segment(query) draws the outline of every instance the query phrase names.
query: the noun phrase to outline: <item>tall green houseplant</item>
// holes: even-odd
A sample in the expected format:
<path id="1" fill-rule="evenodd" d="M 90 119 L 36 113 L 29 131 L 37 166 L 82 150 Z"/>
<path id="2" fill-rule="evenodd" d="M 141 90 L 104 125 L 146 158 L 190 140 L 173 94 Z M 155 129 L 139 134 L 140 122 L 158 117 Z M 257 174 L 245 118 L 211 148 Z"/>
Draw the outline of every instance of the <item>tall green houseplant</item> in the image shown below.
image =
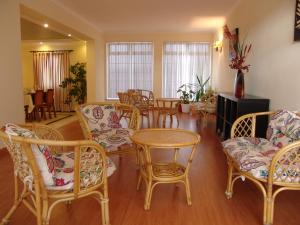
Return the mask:
<path id="1" fill-rule="evenodd" d="M 70 66 L 70 70 L 71 74 L 70 77 L 66 78 L 61 84 L 60 87 L 65 88 L 67 88 L 68 92 L 69 101 L 71 101 L 72 97 L 80 104 L 84 103 L 86 99 L 87 92 L 86 75 L 86 63 L 79 63 L 79 62 L 75 64 Z"/>

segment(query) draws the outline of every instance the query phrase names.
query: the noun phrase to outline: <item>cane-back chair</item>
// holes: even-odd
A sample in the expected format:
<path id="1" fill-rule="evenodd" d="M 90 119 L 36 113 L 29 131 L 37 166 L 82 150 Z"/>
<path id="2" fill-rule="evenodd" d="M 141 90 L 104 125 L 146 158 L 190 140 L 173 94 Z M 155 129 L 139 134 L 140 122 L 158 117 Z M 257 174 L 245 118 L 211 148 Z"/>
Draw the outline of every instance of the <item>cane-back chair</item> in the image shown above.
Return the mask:
<path id="1" fill-rule="evenodd" d="M 285 190 L 300 190 L 300 120 L 299 113 L 295 113 L 284 110 L 275 112 L 265 112 L 249 114 L 242 116 L 235 121 L 231 129 L 231 139 L 227 140 L 223 142 L 224 151 L 227 157 L 228 167 L 228 175 L 227 188 L 225 194 L 229 200 L 232 196 L 234 183 L 240 178 L 246 178 L 254 182 L 263 195 L 264 200 L 263 215 L 263 221 L 264 225 L 273 225 L 274 203 L 275 199 L 279 193 Z M 266 138 L 260 138 L 256 137 L 256 129 L 260 124 L 262 118 L 266 120 L 269 116 L 269 125 L 266 134 Z"/>
<path id="2" fill-rule="evenodd" d="M 114 165 L 106 156 L 103 148 L 96 143 L 88 140 L 70 141 L 64 141 L 62 135 L 56 130 L 48 126 L 42 125 L 28 125 L 21 127 L 11 124 L 7 124 L 0 132 L 0 139 L 5 145 L 12 158 L 14 166 L 15 199 L 14 204 L 2 220 L 0 224 L 6 224 L 22 202 L 36 217 L 37 221 L 37 225 L 48 225 L 52 211 L 56 205 L 63 202 L 68 203 L 73 200 L 89 196 L 94 197 L 101 206 L 102 224 L 109 225 L 109 214 L 107 184 L 107 176 L 112 174 L 115 168 Z M 19 192 L 20 185 L 23 186 L 23 191 Z M 24 184 L 19 185 L 18 179 Z"/>
<path id="3" fill-rule="evenodd" d="M 76 112 L 79 118 L 79 121 L 86 139 L 93 140 L 100 144 L 105 150 L 108 155 L 112 155 L 116 154 L 118 155 L 130 153 L 136 153 L 135 147 L 130 139 L 130 137 L 134 132 L 140 128 L 140 119 L 139 110 L 135 107 L 131 105 L 123 104 L 119 103 L 99 102 L 93 103 L 88 103 L 81 105 L 76 108 Z M 124 111 L 130 112 L 131 117 L 129 122 L 125 123 L 121 120 L 121 116 Z"/>

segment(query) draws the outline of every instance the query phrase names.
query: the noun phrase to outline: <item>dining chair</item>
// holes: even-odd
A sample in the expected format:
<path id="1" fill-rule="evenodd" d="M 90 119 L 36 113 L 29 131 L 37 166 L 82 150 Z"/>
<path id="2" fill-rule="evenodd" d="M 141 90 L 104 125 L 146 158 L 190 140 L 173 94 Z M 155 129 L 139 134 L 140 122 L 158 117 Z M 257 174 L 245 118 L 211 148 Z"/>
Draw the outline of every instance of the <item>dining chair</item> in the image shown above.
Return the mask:
<path id="1" fill-rule="evenodd" d="M 39 122 L 41 119 L 42 118 L 46 120 L 46 115 L 44 111 L 44 91 L 42 90 L 36 90 L 34 96 L 34 108 L 36 117 Z"/>
<path id="2" fill-rule="evenodd" d="M 46 95 L 46 100 L 43 105 L 43 107 L 47 109 L 49 116 L 50 120 L 52 118 L 51 113 L 51 108 L 54 114 L 54 117 L 56 117 L 56 112 L 54 100 L 54 89 L 48 89 Z"/>
<path id="3" fill-rule="evenodd" d="M 170 118 L 170 127 L 172 127 L 173 121 L 173 116 L 175 116 L 177 121 L 177 127 L 179 126 L 178 111 L 178 104 L 180 100 L 179 99 L 165 98 L 158 98 L 156 100 L 158 112 L 157 119 L 157 124 L 159 127 L 160 117 L 161 116 L 163 116 L 163 120 L 162 127 L 165 128 L 166 126 L 166 119 L 168 115 Z"/>
<path id="4" fill-rule="evenodd" d="M 143 123 L 143 118 L 146 117 L 147 119 L 148 124 L 148 128 L 150 128 L 150 112 L 152 111 L 153 116 L 154 114 L 153 109 L 150 104 L 149 98 L 147 96 L 141 95 L 135 95 L 131 96 L 133 97 L 134 106 L 139 110 L 142 120 L 142 125 Z M 154 116 L 153 117 L 154 119 Z"/>
<path id="5" fill-rule="evenodd" d="M 118 92 L 119 102 L 122 104 L 129 104 L 129 105 L 131 104 L 131 100 L 128 93 L 126 92 Z M 125 118 L 130 120 L 131 116 L 131 110 L 122 109 L 121 113 L 120 114 L 120 119 Z"/>

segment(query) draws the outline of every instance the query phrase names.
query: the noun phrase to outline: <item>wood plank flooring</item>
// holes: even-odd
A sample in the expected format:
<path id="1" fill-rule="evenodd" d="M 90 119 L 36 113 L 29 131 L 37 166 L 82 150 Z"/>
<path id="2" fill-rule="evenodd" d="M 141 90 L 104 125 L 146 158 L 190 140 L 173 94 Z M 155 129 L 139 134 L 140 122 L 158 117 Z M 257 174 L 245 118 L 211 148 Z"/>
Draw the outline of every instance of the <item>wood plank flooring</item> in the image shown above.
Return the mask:
<path id="1" fill-rule="evenodd" d="M 224 193 L 226 184 L 227 170 L 226 161 L 219 140 L 214 131 L 214 124 L 211 120 L 207 127 L 199 129 L 196 125 L 197 116 L 180 115 L 180 127 L 199 132 L 203 140 L 198 148 L 193 161 L 190 173 L 192 200 L 192 206 L 186 205 L 185 191 L 183 186 L 166 184 L 158 186 L 154 189 L 151 208 L 148 212 L 143 209 L 145 186 L 143 185 L 140 191 L 136 191 L 137 173 L 134 156 L 112 157 L 118 169 L 109 179 L 110 219 L 112 225 L 262 225 L 262 210 L 263 204 L 261 194 L 251 182 L 238 181 L 234 189 L 235 193 L 231 200 L 226 199 Z M 50 221 L 50 225 L 101 225 L 100 207 L 94 199 L 87 198 L 75 201 L 71 206 L 61 204 L 55 208 Z M 275 210 L 274 225 L 300 225 L 300 192 L 287 191 L 279 194 L 275 204 Z M 7 212 L 13 201 L 12 163 L 6 151 L 0 151 L 0 219 Z M 14 213 L 10 225 L 35 225 L 35 217 L 23 205 Z M 73 122 L 59 129 L 67 140 L 83 138 L 78 122 Z"/>

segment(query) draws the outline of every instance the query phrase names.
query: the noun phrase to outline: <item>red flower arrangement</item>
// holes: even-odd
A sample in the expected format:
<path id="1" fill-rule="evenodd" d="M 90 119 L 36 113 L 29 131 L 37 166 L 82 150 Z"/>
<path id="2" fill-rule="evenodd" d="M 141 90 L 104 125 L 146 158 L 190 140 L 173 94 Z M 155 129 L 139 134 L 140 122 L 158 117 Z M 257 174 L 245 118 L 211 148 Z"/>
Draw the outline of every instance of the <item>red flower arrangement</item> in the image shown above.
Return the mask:
<path id="1" fill-rule="evenodd" d="M 233 44 L 234 56 L 231 60 L 231 62 L 228 66 L 232 69 L 243 70 L 249 71 L 250 64 L 245 64 L 246 57 L 247 57 L 252 47 L 252 44 L 244 44 L 244 42 L 241 44 L 239 41 L 238 35 L 230 32 L 228 26 L 226 25 L 223 27 L 224 37 L 232 41 Z"/>

